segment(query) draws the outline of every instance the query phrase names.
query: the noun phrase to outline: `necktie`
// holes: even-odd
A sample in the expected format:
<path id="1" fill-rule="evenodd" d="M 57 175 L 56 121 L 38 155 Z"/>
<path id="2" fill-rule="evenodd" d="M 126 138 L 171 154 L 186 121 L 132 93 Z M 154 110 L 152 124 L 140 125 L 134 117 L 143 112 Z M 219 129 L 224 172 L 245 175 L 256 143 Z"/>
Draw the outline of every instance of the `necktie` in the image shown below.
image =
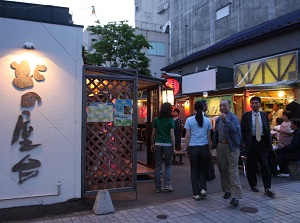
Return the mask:
<path id="1" fill-rule="evenodd" d="M 260 127 L 259 123 L 258 114 L 255 114 L 255 121 L 256 135 L 256 140 L 259 142 L 261 139 Z"/>

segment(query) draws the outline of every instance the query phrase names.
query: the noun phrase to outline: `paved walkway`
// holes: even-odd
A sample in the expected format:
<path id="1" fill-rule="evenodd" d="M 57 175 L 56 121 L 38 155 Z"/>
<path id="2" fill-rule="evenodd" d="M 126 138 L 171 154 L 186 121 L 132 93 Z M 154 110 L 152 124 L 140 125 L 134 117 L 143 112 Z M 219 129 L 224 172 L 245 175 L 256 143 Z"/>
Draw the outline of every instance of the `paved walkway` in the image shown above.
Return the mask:
<path id="1" fill-rule="evenodd" d="M 300 222 L 300 213 L 299 209 L 300 199 L 300 181 L 272 186 L 276 194 L 275 198 L 270 198 L 263 193 L 262 186 L 259 193 L 255 193 L 248 189 L 244 189 L 244 198 L 240 200 L 239 207 L 234 207 L 229 204 L 230 199 L 226 200 L 222 198 L 223 193 L 208 194 L 206 199 L 196 201 L 191 198 L 187 198 L 161 204 L 155 206 L 151 206 L 121 210 L 111 214 L 101 215 L 96 215 L 91 212 L 86 212 L 76 213 L 70 216 L 47 218 L 49 219 L 39 219 L 28 221 L 21 221 L 24 222 L 49 223 L 55 223 L 62 222 L 66 223 L 70 222 L 75 223 L 91 223 L 98 222 L 105 223 L 146 222 L 174 222 L 178 223 L 199 222 L 228 222 L 232 223 L 257 222 L 282 222 L 289 223 Z"/>

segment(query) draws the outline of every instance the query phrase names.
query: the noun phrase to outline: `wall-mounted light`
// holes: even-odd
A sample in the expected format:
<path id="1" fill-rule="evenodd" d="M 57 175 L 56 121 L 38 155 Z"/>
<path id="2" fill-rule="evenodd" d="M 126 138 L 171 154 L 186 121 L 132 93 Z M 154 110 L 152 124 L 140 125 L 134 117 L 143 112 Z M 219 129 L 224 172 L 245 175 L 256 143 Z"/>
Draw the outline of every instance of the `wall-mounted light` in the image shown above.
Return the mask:
<path id="1" fill-rule="evenodd" d="M 203 98 L 207 98 L 208 96 L 208 92 L 204 91 L 206 92 L 203 92 Z"/>
<path id="2" fill-rule="evenodd" d="M 31 49 L 35 49 L 34 44 L 30 42 L 25 42 L 23 48 L 26 49 L 30 50 Z"/>
<path id="3" fill-rule="evenodd" d="M 163 103 L 168 102 L 172 105 L 174 105 L 174 93 L 173 89 L 167 86 L 162 90 L 162 97 Z"/>

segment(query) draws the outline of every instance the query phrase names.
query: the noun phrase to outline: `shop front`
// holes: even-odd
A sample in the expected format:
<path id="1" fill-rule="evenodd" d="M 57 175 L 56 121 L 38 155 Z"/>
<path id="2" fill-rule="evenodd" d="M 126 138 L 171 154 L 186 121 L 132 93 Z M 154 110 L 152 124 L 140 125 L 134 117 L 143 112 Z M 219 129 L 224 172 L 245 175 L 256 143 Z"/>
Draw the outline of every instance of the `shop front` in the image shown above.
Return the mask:
<path id="1" fill-rule="evenodd" d="M 188 100 L 184 102 L 185 108 L 187 115 L 192 113 L 192 109 L 193 103 L 197 100 L 206 100 L 208 105 L 207 116 L 211 118 L 213 124 L 216 117 L 220 116 L 219 107 L 219 103 L 221 99 L 230 100 L 232 112 L 236 114 L 241 119 L 243 113 L 251 110 L 250 105 L 250 100 L 252 96 L 259 96 L 262 100 L 261 110 L 267 113 L 272 112 L 274 103 L 277 103 L 283 111 L 289 103 L 295 103 L 299 102 L 299 85 L 298 62 L 298 51 L 293 51 L 242 63 L 236 64 L 232 69 L 228 68 L 226 69 L 217 67 L 212 69 L 186 75 L 182 77 L 182 93 Z"/>
<path id="2" fill-rule="evenodd" d="M 273 104 L 277 103 L 282 109 L 286 109 L 287 105 L 295 101 L 299 101 L 299 80 L 298 63 L 299 65 L 298 57 L 299 51 L 292 51 L 290 52 L 284 53 L 251 61 L 243 63 L 237 64 L 234 67 L 234 87 L 238 89 L 240 88 L 244 88 L 244 101 L 245 111 L 251 110 L 250 105 L 250 98 L 255 95 L 261 97 L 262 101 L 261 110 L 270 113 L 273 109 Z"/>

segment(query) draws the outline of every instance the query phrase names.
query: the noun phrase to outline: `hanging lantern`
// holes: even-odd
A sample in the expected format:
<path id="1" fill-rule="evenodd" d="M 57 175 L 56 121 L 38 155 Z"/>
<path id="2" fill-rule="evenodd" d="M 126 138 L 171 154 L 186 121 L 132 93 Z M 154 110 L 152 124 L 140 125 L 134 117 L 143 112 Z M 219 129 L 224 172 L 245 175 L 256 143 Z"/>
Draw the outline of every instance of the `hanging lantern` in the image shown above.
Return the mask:
<path id="1" fill-rule="evenodd" d="M 173 89 L 174 91 L 174 95 L 178 95 L 177 94 L 179 91 L 180 85 L 178 81 L 176 79 L 172 78 L 168 78 L 166 83 L 166 87 L 167 86 Z"/>
<path id="2" fill-rule="evenodd" d="M 172 105 L 174 105 L 174 93 L 173 89 L 167 86 L 162 90 L 162 97 L 163 103 L 168 102 Z"/>
<path id="3" fill-rule="evenodd" d="M 140 109 L 140 118 L 146 118 L 147 114 L 147 107 L 145 106 L 141 106 Z"/>

